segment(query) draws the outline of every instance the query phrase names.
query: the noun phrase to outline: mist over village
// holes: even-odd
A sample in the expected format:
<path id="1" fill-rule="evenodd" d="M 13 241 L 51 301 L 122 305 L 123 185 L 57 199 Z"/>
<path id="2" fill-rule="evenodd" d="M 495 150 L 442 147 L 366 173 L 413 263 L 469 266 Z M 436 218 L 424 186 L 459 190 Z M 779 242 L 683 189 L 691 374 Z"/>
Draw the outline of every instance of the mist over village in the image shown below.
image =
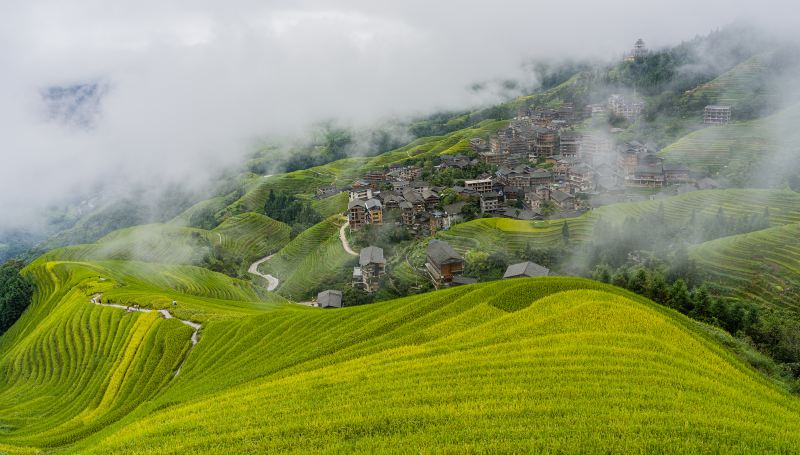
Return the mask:
<path id="1" fill-rule="evenodd" d="M 309 1 L 85 2 L 69 5 L 51 0 L 0 4 L 0 308 L 0 453 L 363 453 L 476 452 L 527 453 L 792 453 L 800 450 L 800 88 L 800 38 L 796 26 L 798 7 L 790 2 L 626 2 L 530 3 Z"/>

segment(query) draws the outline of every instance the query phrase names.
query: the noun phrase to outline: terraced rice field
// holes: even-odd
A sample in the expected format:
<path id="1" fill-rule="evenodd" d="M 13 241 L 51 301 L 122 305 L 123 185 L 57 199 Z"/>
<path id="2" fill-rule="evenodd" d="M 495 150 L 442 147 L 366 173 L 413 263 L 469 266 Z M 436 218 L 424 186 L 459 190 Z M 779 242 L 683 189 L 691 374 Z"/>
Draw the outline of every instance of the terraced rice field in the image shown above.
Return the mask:
<path id="1" fill-rule="evenodd" d="M 723 295 L 734 300 L 740 300 L 789 311 L 796 315 L 800 312 L 800 224 L 790 224 L 751 233 L 723 238 L 701 244 L 691 248 L 690 255 L 708 275 L 711 280 L 722 288 Z"/>
<path id="2" fill-rule="evenodd" d="M 348 193 L 344 192 L 319 200 L 315 199 L 312 203 L 312 207 L 325 218 L 346 212 L 349 198 Z"/>
<path id="3" fill-rule="evenodd" d="M 192 329 L 175 319 L 163 319 L 156 313 L 132 313 L 91 304 L 90 295 L 103 291 L 103 298 L 122 303 L 162 306 L 194 320 L 239 318 L 260 312 L 271 304 L 260 302 L 256 291 L 249 284 L 193 267 L 167 266 L 130 262 L 89 263 L 66 262 L 49 262 L 41 258 L 26 269 L 37 285 L 35 300 L 20 321 L 0 339 L 0 437 L 2 444 L 21 447 L 36 445 L 41 449 L 70 444 L 117 421 L 168 387 L 178 366 L 189 348 Z M 176 306 L 171 305 L 172 299 L 181 302 Z"/>
<path id="4" fill-rule="evenodd" d="M 222 239 L 222 247 L 242 258 L 247 263 L 276 251 L 289 243 L 290 226 L 261 214 L 249 212 L 228 218 L 219 226 L 211 231 L 212 238 L 218 234 Z"/>
<path id="5" fill-rule="evenodd" d="M 133 260 L 149 262 L 184 264 L 197 264 L 201 262 L 203 257 L 210 253 L 210 232 L 202 230 L 167 224 L 152 224 L 123 229 L 110 233 L 93 244 L 71 246 L 51 251 L 46 255 L 51 259 L 78 261 L 97 260 Z"/>
<path id="6" fill-rule="evenodd" d="M 211 211 L 212 213 L 220 211 L 225 208 L 225 197 L 221 196 L 201 201 L 191 207 L 170 221 L 169 223 L 181 226 L 189 226 L 192 216 L 196 213 L 204 211 Z"/>
<path id="7" fill-rule="evenodd" d="M 470 249 L 480 249 L 484 251 L 503 250 L 513 255 L 529 244 L 536 247 L 544 247 L 558 244 L 562 238 L 561 230 L 564 222 L 568 223 L 571 241 L 583 241 L 591 236 L 594 223 L 599 219 L 613 223 L 622 223 L 627 217 L 634 218 L 655 213 L 663 203 L 665 219 L 673 223 L 688 222 L 694 210 L 697 215 L 714 216 L 721 207 L 727 216 L 749 214 L 761 214 L 767 206 L 770 211 L 770 221 L 773 226 L 800 222 L 800 194 L 786 190 L 762 190 L 750 189 L 744 190 L 733 189 L 699 191 L 657 200 L 616 204 L 600 207 L 576 218 L 550 221 L 524 221 L 501 218 L 479 219 L 456 225 L 449 230 L 440 232 L 437 236 L 449 242 L 457 249 L 463 252 Z"/>
<path id="8" fill-rule="evenodd" d="M 224 452 L 476 451 L 523 452 L 541 450 L 594 453 L 621 452 L 791 452 L 800 446 L 800 401 L 746 367 L 710 337 L 707 328 L 623 290 L 587 280 L 566 278 L 512 280 L 457 288 L 364 306 L 329 311 L 292 305 L 266 305 L 260 309 L 227 310 L 229 317 L 205 319 L 198 343 L 175 378 L 170 371 L 187 345 L 189 329 L 176 322 L 90 305 L 85 293 L 121 285 L 96 265 L 39 262 L 28 270 L 40 281 L 36 304 L 12 333 L 0 339 L 0 403 L 17 405 L 0 407 L 0 443 L 4 450 L 59 448 L 82 453 L 153 452 L 163 453 Z"/>
<path id="9" fill-rule="evenodd" d="M 209 231 L 170 224 L 157 224 L 138 226 L 112 232 L 94 244 L 71 246 L 51 251 L 45 255 L 50 260 L 86 261 L 97 260 L 125 260 L 172 264 L 198 265 L 202 263 L 204 257 L 211 254 L 211 247 L 218 247 L 241 263 L 244 268 L 252 261 L 278 250 L 289 242 L 290 227 L 285 224 L 260 214 L 252 213 L 245 213 L 230 217 L 214 230 Z"/>
<path id="10" fill-rule="evenodd" d="M 686 93 L 683 97 L 691 101 L 705 96 L 708 104 L 718 104 L 735 106 L 741 101 L 753 96 L 752 88 L 759 79 L 763 79 L 767 70 L 760 55 L 739 64 L 713 80 Z M 758 96 L 765 96 L 763 93 Z"/>
<path id="11" fill-rule="evenodd" d="M 800 115 L 800 106 L 796 105 L 769 117 L 753 121 L 733 123 L 725 126 L 709 127 L 690 133 L 657 153 L 668 161 L 685 163 L 694 168 L 712 167 L 747 168 L 758 164 L 758 160 L 771 157 L 780 148 L 797 148 L 800 144 L 800 134 L 796 128 Z"/>
<path id="12" fill-rule="evenodd" d="M 334 215 L 303 232 L 282 249 L 271 259 L 260 266 L 259 272 L 276 276 L 281 282 L 276 292 L 295 301 L 309 300 L 321 284 L 332 280 L 343 273 L 347 275 L 349 266 L 355 265 L 355 259 L 344 251 L 339 239 L 339 228 L 344 221 L 340 215 Z"/>

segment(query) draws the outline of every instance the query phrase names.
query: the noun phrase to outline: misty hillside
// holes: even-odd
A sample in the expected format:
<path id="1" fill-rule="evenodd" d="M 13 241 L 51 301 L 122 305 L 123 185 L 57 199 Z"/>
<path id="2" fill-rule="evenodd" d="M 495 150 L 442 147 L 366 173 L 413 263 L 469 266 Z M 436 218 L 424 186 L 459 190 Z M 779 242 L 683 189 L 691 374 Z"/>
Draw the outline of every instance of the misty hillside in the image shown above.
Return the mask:
<path id="1" fill-rule="evenodd" d="M 437 102 L 367 123 L 330 119 L 298 125 L 286 120 L 307 107 L 288 84 L 281 97 L 264 87 L 249 93 L 204 91 L 200 72 L 184 72 L 170 88 L 196 103 L 196 112 L 164 103 L 148 116 L 125 117 L 114 106 L 141 102 L 124 90 L 137 76 L 130 69 L 116 82 L 52 83 L 36 94 L 44 104 L 41 120 L 68 147 L 83 146 L 91 160 L 71 159 L 86 181 L 34 211 L 40 193 L 31 185 L 30 208 L 6 204 L 16 220 L 0 227 L 0 453 L 474 452 L 792 453 L 800 449 L 800 299 L 800 135 L 800 92 L 793 78 L 800 66 L 796 42 L 739 22 L 668 46 L 635 36 L 611 58 L 541 59 L 500 77 L 471 80 L 467 86 L 470 102 L 447 103 L 437 80 L 414 88 Z M 108 140 L 122 124 L 154 121 L 167 130 L 131 144 Z M 219 107 L 218 128 L 241 132 L 262 128 L 254 139 L 231 141 L 208 132 L 206 104 Z M 320 17 L 273 16 L 276 37 Z M 268 98 L 281 113 L 263 118 L 234 114 Z M 344 20 L 354 31 L 370 20 L 323 14 L 322 23 Z M 200 49 L 220 30 L 183 36 Z M 119 146 L 103 159 L 85 139 Z M 360 79 L 359 91 L 379 93 L 392 88 Z M 332 68 L 329 91 L 346 95 Z M 236 87 L 255 87 L 259 78 L 247 73 Z M 405 28 L 379 21 L 390 34 L 404 34 Z M 355 94 L 350 108 L 372 114 Z M 372 58 L 378 83 L 386 69 Z M 286 129 L 270 133 L 269 121 Z M 321 88 L 305 84 L 310 97 Z"/>

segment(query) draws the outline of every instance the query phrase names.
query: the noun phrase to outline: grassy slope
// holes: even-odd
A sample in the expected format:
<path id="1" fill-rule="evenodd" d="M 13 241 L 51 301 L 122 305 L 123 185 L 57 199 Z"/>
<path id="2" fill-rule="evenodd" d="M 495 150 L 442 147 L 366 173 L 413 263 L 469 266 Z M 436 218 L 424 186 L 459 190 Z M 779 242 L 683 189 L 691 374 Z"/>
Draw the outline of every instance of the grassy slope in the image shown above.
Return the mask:
<path id="1" fill-rule="evenodd" d="M 304 310 L 282 312 L 275 322 L 263 316 L 264 327 L 234 344 L 264 358 L 265 374 L 236 388 L 229 387 L 192 402 L 175 405 L 98 435 L 90 441 L 94 451 L 270 451 L 479 450 L 519 451 L 548 448 L 575 452 L 711 450 L 732 451 L 777 451 L 797 448 L 800 437 L 794 430 L 800 422 L 798 402 L 738 362 L 684 318 L 624 292 L 584 280 L 552 278 L 488 284 L 423 295 L 380 304 L 337 311 Z M 213 347 L 235 356 L 231 339 L 216 336 Z M 186 374 L 187 382 L 214 377 L 211 370 L 195 379 Z M 245 366 L 244 359 L 236 358 L 236 365 Z"/>
<path id="2" fill-rule="evenodd" d="M 343 222 L 340 215 L 334 215 L 303 232 L 285 246 L 271 259 L 262 265 L 260 269 L 263 273 L 269 273 L 276 276 L 281 282 L 277 292 L 295 301 L 308 300 L 321 284 L 348 270 L 347 265 L 355 259 L 345 252 L 339 240 L 339 228 Z"/>
<path id="3" fill-rule="evenodd" d="M 678 222 L 689 219 L 694 209 L 699 214 L 714 215 L 721 206 L 728 216 L 736 214 L 762 214 L 765 207 L 769 207 L 771 224 L 776 225 L 800 222 L 800 194 L 790 191 L 745 189 L 699 191 L 652 201 L 615 204 L 601 207 L 576 218 L 552 221 L 524 221 L 498 218 L 480 219 L 456 225 L 448 231 L 440 232 L 438 236 L 452 243 L 454 247 L 463 251 L 474 248 L 490 251 L 502 249 L 514 254 L 529 243 L 535 246 L 544 247 L 560 241 L 563 222 L 568 222 L 571 240 L 583 241 L 591 236 L 593 223 L 600 218 L 609 222 L 623 222 L 626 217 L 638 217 L 648 213 L 654 213 L 663 202 L 665 215 L 668 220 Z"/>
<path id="4" fill-rule="evenodd" d="M 523 451 L 545 447 L 584 452 L 631 451 L 788 451 L 799 445 L 800 402 L 736 360 L 706 334 L 709 329 L 623 290 L 587 280 L 568 278 L 514 280 L 451 289 L 377 304 L 331 311 L 256 302 L 252 286 L 193 267 L 133 263 L 59 263 L 40 260 L 26 269 L 38 282 L 36 302 L 0 344 L 0 448 L 11 451 L 66 446 L 68 452 L 219 452 L 397 450 L 475 450 L 488 447 L 501 451 Z M 136 302 L 157 307 L 174 298 L 180 302 L 176 315 L 203 323 L 199 341 L 176 378 L 171 375 L 187 347 L 190 330 L 175 321 L 93 305 L 87 299 L 96 291 L 117 302 L 136 295 Z"/>
<path id="5" fill-rule="evenodd" d="M 715 104 L 730 105 L 735 108 L 739 103 L 753 96 L 752 89 L 758 81 L 766 76 L 769 70 L 764 64 L 764 56 L 756 56 L 741 63 L 712 80 L 685 93 L 683 98 L 689 102 L 705 98 L 708 104 Z M 765 96 L 763 93 L 757 96 Z"/>
<path id="6" fill-rule="evenodd" d="M 770 157 L 778 147 L 799 147 L 800 137 L 796 126 L 800 118 L 800 105 L 796 105 L 768 117 L 753 121 L 733 123 L 725 126 L 709 127 L 689 134 L 661 150 L 659 154 L 669 161 L 686 163 L 694 167 L 707 167 L 720 168 L 724 166 L 739 168 L 747 168 L 758 164 L 757 160 Z"/>
<path id="7" fill-rule="evenodd" d="M 128 414 L 142 402 L 155 397 L 168 385 L 177 366 L 189 348 L 192 330 L 175 319 L 162 319 L 155 313 L 127 313 L 123 310 L 94 306 L 88 301 L 94 292 L 102 292 L 104 301 L 120 303 L 137 303 L 154 308 L 169 308 L 178 317 L 202 322 L 243 317 L 261 312 L 271 304 L 261 301 L 253 285 L 194 267 L 113 261 L 92 263 L 48 261 L 43 257 L 25 269 L 38 285 L 34 301 L 22 317 L 0 340 L 0 442 L 19 446 L 38 445 L 45 447 L 69 444 L 99 430 Z M 171 305 L 172 299 L 180 302 L 176 308 Z M 283 301 L 276 296 L 271 301 Z"/>
<path id="8" fill-rule="evenodd" d="M 706 242 L 691 249 L 690 255 L 709 276 L 711 281 L 721 286 L 726 296 L 733 299 L 754 302 L 770 307 L 790 310 L 797 312 L 800 308 L 800 247 L 800 224 L 789 224 L 751 233 L 728 237 Z"/>
<path id="9" fill-rule="evenodd" d="M 93 244 L 72 246 L 50 251 L 45 256 L 51 260 L 89 261 L 94 260 L 128 260 L 174 264 L 200 265 L 205 256 L 211 253 L 212 246 L 219 248 L 245 267 L 251 262 L 272 252 L 276 251 L 289 242 L 290 228 L 283 223 L 257 213 L 245 213 L 229 217 L 218 227 L 210 231 L 171 224 L 155 224 L 138 226 L 114 231 Z"/>

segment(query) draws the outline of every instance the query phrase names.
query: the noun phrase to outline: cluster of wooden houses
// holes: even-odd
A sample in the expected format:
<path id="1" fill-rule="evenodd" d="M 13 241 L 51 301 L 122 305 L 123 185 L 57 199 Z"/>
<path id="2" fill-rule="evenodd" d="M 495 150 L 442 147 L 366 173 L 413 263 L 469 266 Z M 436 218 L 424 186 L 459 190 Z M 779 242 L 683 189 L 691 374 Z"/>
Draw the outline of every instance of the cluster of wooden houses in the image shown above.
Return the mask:
<path id="1" fill-rule="evenodd" d="M 481 214 L 521 219 L 573 216 L 589 207 L 589 197 L 605 193 L 624 193 L 626 188 L 639 187 L 656 188 L 691 182 L 688 166 L 666 163 L 651 150 L 637 142 L 629 142 L 613 149 L 611 139 L 597 133 L 579 133 L 572 130 L 552 130 L 555 139 L 547 137 L 544 144 L 536 133 L 540 128 L 527 117 L 517 119 L 490 139 L 491 146 L 486 150 L 486 141 L 477 138 L 471 141 L 476 158 L 458 154 L 441 156 L 436 170 L 452 168 L 466 170 L 483 163 L 491 164 L 492 171 L 461 181 L 448 188 L 436 186 L 424 180 L 422 167 L 412 164 L 394 164 L 384 169 L 372 170 L 354 182 L 349 190 L 347 215 L 350 231 L 356 231 L 368 225 L 383 225 L 387 219 L 404 227 L 415 237 L 429 236 L 462 220 L 464 207 L 470 203 L 478 207 Z M 318 189 L 318 197 L 327 197 L 336 191 L 334 187 L 326 186 Z M 456 202 L 447 204 L 441 203 L 445 193 L 456 194 Z M 531 161 L 541 153 L 549 154 L 544 156 Z"/>
<path id="2" fill-rule="evenodd" d="M 465 259 L 446 242 L 434 238 L 427 243 L 425 269 L 431 281 L 436 288 L 450 287 L 477 283 L 477 279 L 464 276 L 466 266 Z M 371 246 L 362 250 L 360 255 L 359 266 L 354 268 L 352 287 L 373 292 L 378 289 L 381 281 L 386 272 L 385 266 L 386 262 L 381 248 Z M 504 274 L 503 279 L 538 277 L 550 275 L 550 270 L 543 266 L 530 262 L 522 262 L 515 264 L 509 265 Z M 338 290 L 326 290 L 319 293 L 312 305 L 324 308 L 340 308 L 344 306 L 343 293 Z"/>
<path id="3" fill-rule="evenodd" d="M 433 284 L 437 289 L 442 287 L 463 285 L 477 283 L 476 279 L 463 276 L 466 267 L 465 259 L 446 242 L 438 239 L 432 239 L 427 246 L 425 267 Z M 527 277 L 549 276 L 550 272 L 548 268 L 531 262 L 524 262 L 508 266 L 504 275 L 504 279 Z"/>

